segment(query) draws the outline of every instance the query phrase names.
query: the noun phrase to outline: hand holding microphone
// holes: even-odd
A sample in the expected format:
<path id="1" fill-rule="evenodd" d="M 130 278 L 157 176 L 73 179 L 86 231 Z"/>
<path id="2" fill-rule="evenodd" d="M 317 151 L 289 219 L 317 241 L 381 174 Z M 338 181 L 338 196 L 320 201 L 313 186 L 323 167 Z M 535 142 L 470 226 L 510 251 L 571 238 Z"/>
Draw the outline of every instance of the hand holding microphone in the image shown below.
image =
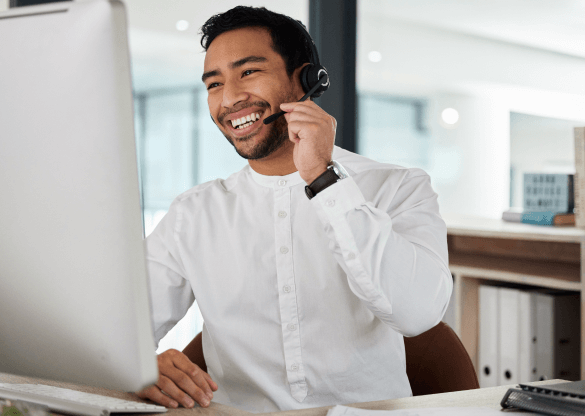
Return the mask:
<path id="1" fill-rule="evenodd" d="M 293 151 L 293 161 L 302 179 L 308 184 L 325 172 L 329 163 L 332 159 L 337 124 L 335 118 L 327 113 L 313 101 L 301 101 L 297 102 L 285 103 L 280 105 L 288 124 L 288 132 L 289 140 L 295 144 Z M 274 116 L 281 116 L 280 112 Z"/>

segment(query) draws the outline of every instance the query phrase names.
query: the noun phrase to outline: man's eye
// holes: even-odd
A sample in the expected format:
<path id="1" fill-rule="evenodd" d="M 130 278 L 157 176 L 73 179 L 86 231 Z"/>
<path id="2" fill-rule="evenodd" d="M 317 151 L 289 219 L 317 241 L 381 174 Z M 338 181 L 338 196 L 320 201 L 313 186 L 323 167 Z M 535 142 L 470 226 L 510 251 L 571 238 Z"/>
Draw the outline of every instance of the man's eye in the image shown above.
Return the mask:
<path id="1" fill-rule="evenodd" d="M 207 90 L 209 90 L 213 88 L 219 84 L 217 83 L 212 83 L 208 85 Z"/>
<path id="2" fill-rule="evenodd" d="M 245 70 L 242 75 L 249 75 L 255 72 L 257 72 L 257 70 Z"/>

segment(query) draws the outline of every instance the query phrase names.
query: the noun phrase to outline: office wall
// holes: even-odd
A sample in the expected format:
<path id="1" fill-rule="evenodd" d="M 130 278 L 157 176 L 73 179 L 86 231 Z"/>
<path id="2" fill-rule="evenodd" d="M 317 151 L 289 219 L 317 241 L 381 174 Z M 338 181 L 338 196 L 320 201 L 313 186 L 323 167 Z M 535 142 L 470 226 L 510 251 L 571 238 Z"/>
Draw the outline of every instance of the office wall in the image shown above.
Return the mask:
<path id="1" fill-rule="evenodd" d="M 410 22 L 376 16 L 375 11 L 362 8 L 358 20 L 358 88 L 361 93 L 375 92 L 404 97 L 415 97 L 429 100 L 428 125 L 431 132 L 430 172 L 433 185 L 439 195 L 440 211 L 499 218 L 510 202 L 510 112 L 514 112 L 567 120 L 579 120 L 585 113 L 585 80 L 581 75 L 585 70 L 585 59 L 450 31 Z M 447 107 L 454 107 L 460 112 L 460 122 L 453 128 L 446 128 L 440 121 L 440 112 Z M 370 62 L 367 54 L 373 50 L 379 51 L 382 58 L 380 62 Z"/>
<path id="2" fill-rule="evenodd" d="M 428 121 L 432 139 L 430 143 L 430 165 L 427 171 L 430 175 L 433 188 L 438 194 L 438 200 L 441 213 L 454 213 L 464 215 L 475 215 L 485 217 L 500 217 L 503 209 L 507 208 L 509 200 L 509 110 L 499 103 L 483 96 L 472 96 L 457 94 L 442 93 L 432 95 L 430 99 Z M 459 120 L 454 126 L 446 126 L 442 120 L 440 114 L 444 108 L 455 108 L 459 113 Z"/>
<path id="3" fill-rule="evenodd" d="M 8 9 L 9 0 L 0 0 L 0 12 L 4 11 Z"/>

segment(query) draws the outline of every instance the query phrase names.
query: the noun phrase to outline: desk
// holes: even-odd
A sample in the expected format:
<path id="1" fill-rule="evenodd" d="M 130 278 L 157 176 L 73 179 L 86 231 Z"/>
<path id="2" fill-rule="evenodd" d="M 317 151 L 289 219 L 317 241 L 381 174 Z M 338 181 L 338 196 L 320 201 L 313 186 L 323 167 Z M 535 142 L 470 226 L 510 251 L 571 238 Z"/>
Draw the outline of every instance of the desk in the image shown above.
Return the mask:
<path id="1" fill-rule="evenodd" d="M 377 410 L 391 410 L 411 408 L 449 407 L 488 407 L 500 410 L 500 402 L 508 388 L 513 386 L 509 385 L 496 387 L 456 392 L 371 402 L 347 405 L 359 408 Z M 146 401 L 139 399 L 135 394 L 98 388 L 17 376 L 0 373 L 0 383 L 39 383 L 76 390 L 129 400 Z M 209 408 L 204 409 L 199 407 L 189 408 L 169 409 L 168 413 L 161 413 L 161 415 L 177 416 L 181 415 L 222 416 L 242 416 L 254 414 L 224 405 L 212 402 Z M 263 415 L 294 416 L 325 416 L 327 412 L 332 406 L 316 408 L 269 413 Z M 549 380 L 540 382 L 528 383 L 534 385 L 544 385 L 565 382 L 564 380 Z M 146 415 L 137 413 L 132 415 Z M 148 414 L 151 416 L 159 414 Z"/>
<path id="2" fill-rule="evenodd" d="M 479 373 L 478 353 L 479 337 L 479 310 L 478 306 L 479 288 L 483 283 L 512 284 L 563 291 L 571 291 L 581 295 L 581 352 L 580 356 L 581 368 L 575 367 L 574 379 L 585 379 L 585 266 L 585 230 L 572 227 L 551 227 L 509 222 L 503 220 L 444 214 L 443 218 L 447 224 L 449 257 L 449 267 L 455 279 L 453 296 L 455 309 L 455 330 L 469 354 L 477 372 Z M 580 330 L 575 327 L 575 334 Z"/>

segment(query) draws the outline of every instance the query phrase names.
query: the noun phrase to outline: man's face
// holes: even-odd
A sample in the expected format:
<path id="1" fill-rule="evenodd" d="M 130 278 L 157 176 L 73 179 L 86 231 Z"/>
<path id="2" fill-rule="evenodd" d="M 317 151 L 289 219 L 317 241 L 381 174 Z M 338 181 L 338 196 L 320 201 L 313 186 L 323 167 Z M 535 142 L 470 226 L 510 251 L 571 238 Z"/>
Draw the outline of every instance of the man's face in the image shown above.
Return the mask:
<path id="1" fill-rule="evenodd" d="M 225 32 L 214 39 L 207 51 L 205 58 L 203 80 L 208 90 L 208 102 L 210 113 L 222 133 L 235 148 L 238 154 L 247 159 L 263 159 L 282 146 L 288 139 L 288 130 L 286 120 L 282 117 L 267 126 L 262 121 L 272 114 L 279 112 L 281 103 L 296 101 L 303 93 L 296 71 L 291 79 L 287 74 L 284 59 L 272 49 L 272 41 L 269 31 L 263 28 L 249 27 Z M 241 119 L 247 117 L 251 120 L 241 123 Z M 239 119 L 241 124 L 234 126 Z"/>

